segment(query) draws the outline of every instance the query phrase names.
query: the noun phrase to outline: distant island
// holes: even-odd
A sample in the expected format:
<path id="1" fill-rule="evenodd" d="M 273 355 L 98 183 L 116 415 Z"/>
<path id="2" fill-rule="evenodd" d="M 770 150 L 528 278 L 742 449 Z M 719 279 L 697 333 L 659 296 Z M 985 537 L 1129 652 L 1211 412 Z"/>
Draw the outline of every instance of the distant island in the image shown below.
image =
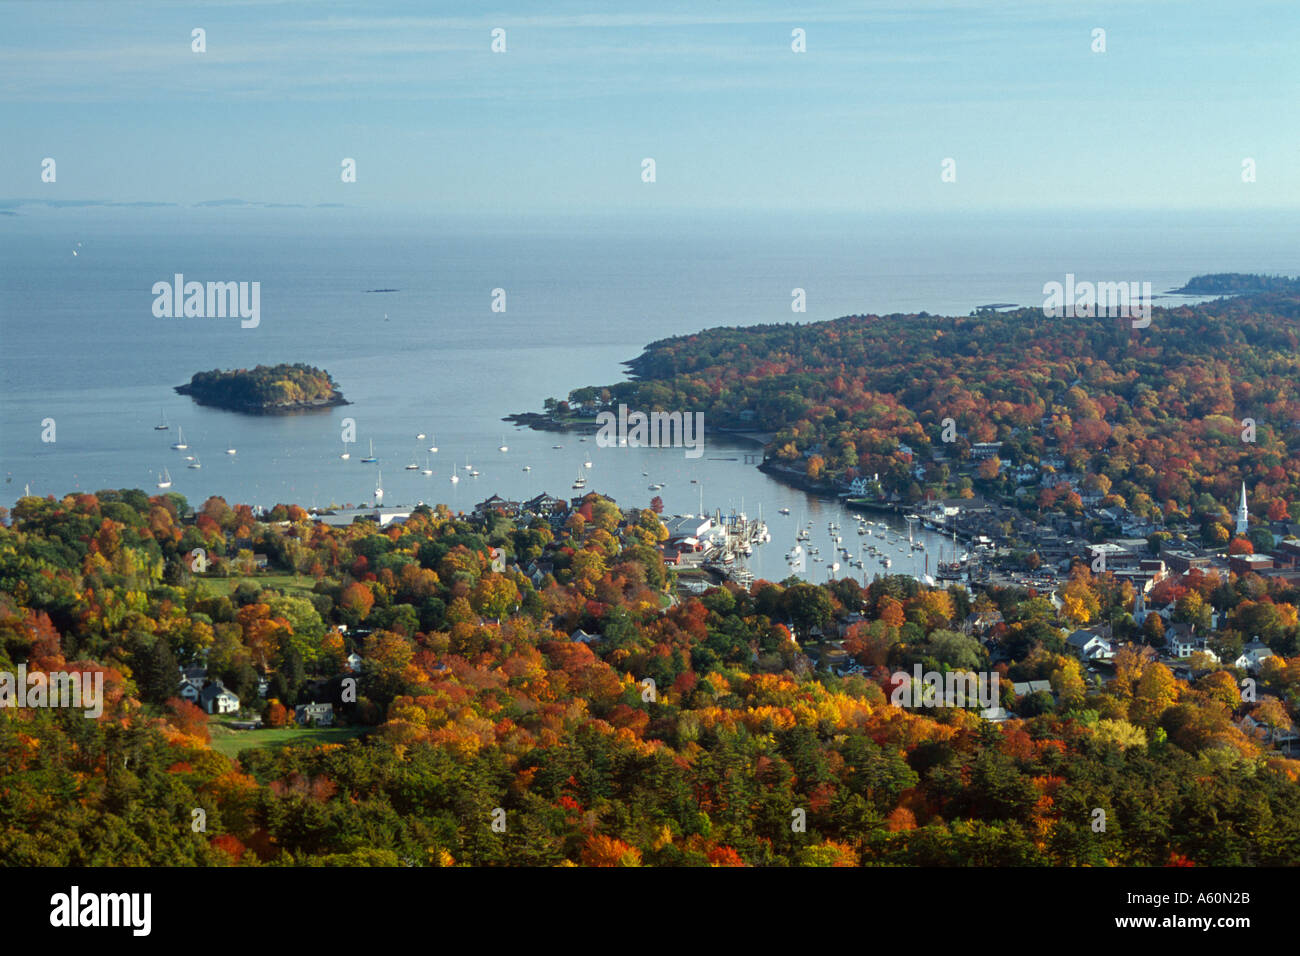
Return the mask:
<path id="1" fill-rule="evenodd" d="M 1196 295 L 1237 295 L 1276 292 L 1300 292 L 1300 278 L 1237 273 L 1219 273 L 1195 276 L 1179 289 L 1168 290 L 1170 294 Z"/>
<path id="2" fill-rule="evenodd" d="M 174 387 L 177 393 L 191 396 L 197 403 L 250 414 L 282 414 L 348 404 L 328 372 L 305 364 L 259 365 L 252 369 L 218 370 L 195 373 L 189 383 Z"/>

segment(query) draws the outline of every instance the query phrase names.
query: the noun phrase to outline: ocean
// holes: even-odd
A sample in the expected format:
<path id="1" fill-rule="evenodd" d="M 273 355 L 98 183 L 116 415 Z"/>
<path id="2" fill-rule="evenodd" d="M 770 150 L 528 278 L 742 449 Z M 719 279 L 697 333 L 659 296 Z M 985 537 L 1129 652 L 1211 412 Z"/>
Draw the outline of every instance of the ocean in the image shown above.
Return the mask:
<path id="1" fill-rule="evenodd" d="M 568 498 L 575 475 L 626 505 L 645 505 L 659 493 L 669 514 L 762 509 L 774 538 L 749 561 L 757 576 L 781 579 L 798 520 L 813 520 L 820 536 L 841 508 L 775 482 L 744 461 L 753 444 L 707 432 L 703 457 L 689 460 L 680 449 L 598 448 L 594 441 L 516 428 L 500 420 L 581 386 L 614 383 L 649 341 L 711 327 L 828 319 L 849 314 L 919 312 L 962 315 L 985 303 L 1042 304 L 1042 285 L 1072 272 L 1081 279 L 1151 282 L 1157 294 L 1203 272 L 1296 273 L 1297 223 L 1274 213 L 976 214 L 881 218 L 752 214 L 642 217 L 455 217 L 342 208 L 18 206 L 0 221 L 0 503 L 11 506 L 26 488 L 41 495 L 133 486 L 153 493 L 163 467 L 192 505 L 215 493 L 234 503 L 360 504 L 371 500 L 381 470 L 385 504 L 444 502 L 464 512 L 492 494 L 518 500 L 544 491 Z M 292 416 L 250 416 L 199 406 L 173 391 L 196 371 L 299 361 L 328 369 L 352 405 Z M 152 287 L 180 273 L 192 281 L 258 281 L 261 289 L 261 324 L 242 329 L 238 318 L 155 318 Z M 343 418 L 355 419 L 358 442 L 344 462 L 340 437 Z M 919 570 L 922 554 L 896 554 L 893 571 Z M 806 290 L 806 313 L 790 311 L 795 288 Z M 496 289 L 505 290 L 505 311 L 491 310 Z M 372 440 L 379 465 L 360 463 Z M 190 450 L 171 450 L 180 426 Z M 429 462 L 432 478 L 404 467 Z M 185 454 L 198 456 L 201 469 L 186 468 Z M 809 575 L 824 580 L 824 565 L 810 565 Z M 467 461 L 482 474 L 465 478 Z"/>

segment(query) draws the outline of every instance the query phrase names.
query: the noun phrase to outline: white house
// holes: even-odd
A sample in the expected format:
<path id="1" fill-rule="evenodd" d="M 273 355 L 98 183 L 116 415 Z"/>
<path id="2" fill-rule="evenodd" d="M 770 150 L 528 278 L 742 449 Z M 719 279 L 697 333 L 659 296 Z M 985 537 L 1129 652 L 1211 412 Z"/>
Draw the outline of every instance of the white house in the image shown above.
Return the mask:
<path id="1" fill-rule="evenodd" d="M 334 721 L 333 705 L 329 703 L 313 703 L 309 704 L 299 705 L 295 708 L 295 722 L 301 726 L 314 726 L 321 727 L 332 726 Z"/>
<path id="2" fill-rule="evenodd" d="M 1233 662 L 1233 666 L 1242 668 L 1253 673 L 1257 671 L 1264 660 L 1274 655 L 1268 646 L 1257 640 L 1254 640 L 1244 646 L 1242 654 Z"/>
<path id="3" fill-rule="evenodd" d="M 1067 644 L 1082 661 L 1110 660 L 1114 655 L 1112 645 L 1106 640 L 1094 633 L 1084 630 L 1077 630 L 1067 637 Z"/>
<path id="4" fill-rule="evenodd" d="M 240 702 L 238 697 L 223 686 L 220 681 L 214 681 L 205 686 L 200 695 L 201 706 L 208 714 L 226 714 L 238 712 L 240 706 Z"/>
<path id="5" fill-rule="evenodd" d="M 180 680 L 178 690 L 178 696 L 191 703 L 198 704 L 201 692 L 207 678 L 206 668 L 202 666 L 180 667 Z"/>
<path id="6" fill-rule="evenodd" d="M 361 670 L 363 658 L 358 653 L 353 652 L 347 655 L 346 664 L 349 670 L 355 673 Z"/>

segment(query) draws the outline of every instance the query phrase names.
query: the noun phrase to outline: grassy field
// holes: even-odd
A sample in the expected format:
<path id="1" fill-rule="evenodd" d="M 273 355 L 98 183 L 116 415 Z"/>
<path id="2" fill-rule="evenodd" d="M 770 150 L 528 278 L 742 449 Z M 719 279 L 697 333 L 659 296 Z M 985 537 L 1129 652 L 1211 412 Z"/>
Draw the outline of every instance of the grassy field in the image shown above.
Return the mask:
<path id="1" fill-rule="evenodd" d="M 241 582 L 247 580 L 262 588 L 273 588 L 289 592 L 297 592 L 310 594 L 315 582 L 310 576 L 284 573 L 268 573 L 245 576 L 217 577 L 203 577 L 199 578 L 210 593 L 216 596 L 229 596 Z"/>
<path id="2" fill-rule="evenodd" d="M 234 759 L 240 751 L 248 749 L 303 745 L 310 746 L 329 743 L 342 743 L 363 733 L 368 728 L 352 727 L 343 727 L 314 729 L 297 727 L 275 729 L 235 730 L 221 725 L 215 719 L 209 722 L 212 749 Z"/>

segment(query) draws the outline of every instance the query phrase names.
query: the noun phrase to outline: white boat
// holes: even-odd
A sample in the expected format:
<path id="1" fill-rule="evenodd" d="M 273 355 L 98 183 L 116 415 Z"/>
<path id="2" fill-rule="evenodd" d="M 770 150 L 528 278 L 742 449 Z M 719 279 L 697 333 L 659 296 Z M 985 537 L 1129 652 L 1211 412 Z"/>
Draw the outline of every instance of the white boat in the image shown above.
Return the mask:
<path id="1" fill-rule="evenodd" d="M 459 482 L 460 478 L 458 474 L 453 470 L 450 476 L 450 482 L 454 484 Z"/>
<path id="2" fill-rule="evenodd" d="M 509 449 L 504 440 L 504 436 L 502 436 L 502 443 L 498 449 L 501 452 L 508 452 Z"/>
<path id="3" fill-rule="evenodd" d="M 560 444 L 555 444 L 551 447 L 554 449 L 562 449 L 564 445 Z"/>
<path id="4" fill-rule="evenodd" d="M 469 472 L 469 476 L 472 478 L 476 478 L 480 476 L 480 472 L 475 469 L 471 469 Z"/>
<path id="5" fill-rule="evenodd" d="M 381 504 L 383 495 L 382 482 L 382 473 L 381 469 L 378 474 L 375 491 L 375 501 L 376 505 Z"/>
<path id="6" fill-rule="evenodd" d="M 374 463 L 378 460 L 373 451 L 373 439 L 369 439 L 369 456 L 360 460 L 364 463 Z"/>
<path id="7" fill-rule="evenodd" d="M 422 475 L 427 476 L 431 476 L 433 473 L 429 461 L 428 456 L 426 456 L 426 467 L 421 471 Z"/>
<path id="8" fill-rule="evenodd" d="M 341 459 L 346 460 L 350 458 L 350 453 L 347 447 L 347 443 L 345 440 L 344 445 L 344 452 L 340 456 Z"/>
<path id="9" fill-rule="evenodd" d="M 572 485 L 572 489 L 581 489 L 585 487 L 587 482 L 586 478 L 579 472 Z"/>
<path id="10" fill-rule="evenodd" d="M 159 424 L 154 426 L 154 430 L 168 430 L 169 426 L 167 422 L 164 414 L 162 414 L 161 419 Z"/>
<path id="11" fill-rule="evenodd" d="M 177 442 L 172 444 L 171 447 L 176 450 L 183 450 L 188 448 L 188 445 L 184 442 L 183 435 L 183 429 L 178 426 L 178 438 Z"/>
<path id="12" fill-rule="evenodd" d="M 230 447 L 226 449 L 226 455 L 235 455 L 238 451 L 234 447 Z"/>
<path id="13" fill-rule="evenodd" d="M 531 467 L 526 465 L 522 467 L 522 471 L 526 472 L 530 472 L 531 471 Z"/>
<path id="14" fill-rule="evenodd" d="M 472 470 L 472 466 L 469 461 L 469 457 L 466 455 L 466 462 L 463 467 L 466 472 L 470 472 Z"/>
<path id="15" fill-rule="evenodd" d="M 157 486 L 160 490 L 172 487 L 172 480 L 166 468 L 164 468 L 164 474 L 163 479 L 157 482 Z"/>
<path id="16" fill-rule="evenodd" d="M 414 461 L 405 466 L 405 470 L 419 470 L 418 462 Z"/>
<path id="17" fill-rule="evenodd" d="M 592 468 L 593 466 L 592 462 L 588 456 L 584 463 L 584 467 L 588 469 Z"/>
<path id="18" fill-rule="evenodd" d="M 840 564 L 837 562 L 832 562 L 829 566 L 829 570 L 832 572 L 837 572 L 840 568 Z"/>
<path id="19" fill-rule="evenodd" d="M 426 436 L 425 433 L 418 433 L 416 437 L 417 437 L 417 440 L 424 440 Z"/>
<path id="20" fill-rule="evenodd" d="M 190 469 L 198 469 L 202 467 L 200 462 L 196 455 L 194 460 L 186 466 Z"/>

